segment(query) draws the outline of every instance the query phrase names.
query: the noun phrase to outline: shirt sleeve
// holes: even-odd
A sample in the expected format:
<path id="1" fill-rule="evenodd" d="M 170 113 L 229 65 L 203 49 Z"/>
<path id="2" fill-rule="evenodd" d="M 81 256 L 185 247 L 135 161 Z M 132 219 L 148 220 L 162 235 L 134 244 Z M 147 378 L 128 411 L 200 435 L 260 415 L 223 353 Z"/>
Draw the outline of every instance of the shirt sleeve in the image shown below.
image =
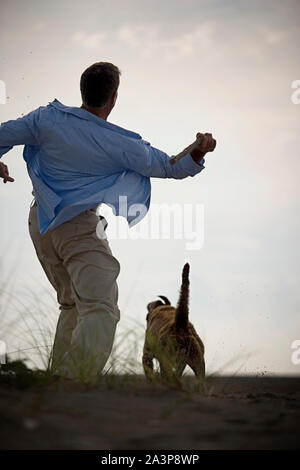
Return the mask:
<path id="1" fill-rule="evenodd" d="M 197 164 L 189 153 L 174 165 L 171 165 L 169 161 L 171 157 L 166 153 L 150 145 L 150 143 L 143 140 L 141 142 L 141 151 L 139 154 L 130 152 L 124 152 L 124 162 L 127 169 L 134 171 L 148 177 L 182 179 L 190 176 L 194 176 L 202 171 L 204 168 L 205 159 L 204 158 Z"/>
<path id="2" fill-rule="evenodd" d="M 18 145 L 37 145 L 37 138 L 38 140 L 37 130 L 35 122 L 35 110 L 23 117 L 19 118 L 15 120 L 10 120 L 6 122 L 1 123 L 0 128 L 0 158 L 15 146 Z"/>

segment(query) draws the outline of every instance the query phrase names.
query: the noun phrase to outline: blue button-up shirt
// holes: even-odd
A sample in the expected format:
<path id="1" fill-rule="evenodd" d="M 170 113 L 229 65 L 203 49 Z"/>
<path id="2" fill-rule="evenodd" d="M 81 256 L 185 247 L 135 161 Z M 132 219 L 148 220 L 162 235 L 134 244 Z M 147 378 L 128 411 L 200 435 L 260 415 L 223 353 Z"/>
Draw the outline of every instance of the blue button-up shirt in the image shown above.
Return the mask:
<path id="1" fill-rule="evenodd" d="M 188 176 L 194 176 L 204 168 L 204 158 L 198 165 L 189 154 L 172 167 L 169 162 L 170 157 L 164 152 L 152 146 L 138 134 L 106 121 L 82 108 L 65 106 L 55 98 L 48 106 L 42 106 L 20 118 L 1 123 L 0 130 L 0 157 L 16 145 L 25 145 L 23 155 L 33 186 L 38 208 L 39 227 L 42 234 L 71 219 L 83 211 L 104 203 L 112 207 L 115 214 L 125 216 L 130 227 L 142 219 L 141 215 L 129 210 L 134 204 L 143 205 L 146 209 L 143 215 L 149 210 L 151 191 L 150 177 L 183 179 Z M 124 201 L 125 195 L 127 210 L 125 214 L 120 205 L 120 200 Z"/>

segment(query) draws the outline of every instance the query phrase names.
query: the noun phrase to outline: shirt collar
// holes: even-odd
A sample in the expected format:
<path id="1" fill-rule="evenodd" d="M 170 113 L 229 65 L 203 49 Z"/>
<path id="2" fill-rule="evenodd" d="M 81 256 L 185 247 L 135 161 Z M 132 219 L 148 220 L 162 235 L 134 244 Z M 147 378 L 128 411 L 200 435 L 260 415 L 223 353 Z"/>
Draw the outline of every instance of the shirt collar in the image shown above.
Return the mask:
<path id="1" fill-rule="evenodd" d="M 95 122 L 99 125 L 103 127 L 107 128 L 115 132 L 137 139 L 141 139 L 141 136 L 137 133 L 123 128 L 117 125 L 111 123 L 97 116 L 82 108 L 66 106 L 59 101 L 55 98 L 52 102 L 49 102 L 49 105 L 54 107 L 59 110 L 67 113 L 72 114 L 82 119 L 89 120 Z"/>

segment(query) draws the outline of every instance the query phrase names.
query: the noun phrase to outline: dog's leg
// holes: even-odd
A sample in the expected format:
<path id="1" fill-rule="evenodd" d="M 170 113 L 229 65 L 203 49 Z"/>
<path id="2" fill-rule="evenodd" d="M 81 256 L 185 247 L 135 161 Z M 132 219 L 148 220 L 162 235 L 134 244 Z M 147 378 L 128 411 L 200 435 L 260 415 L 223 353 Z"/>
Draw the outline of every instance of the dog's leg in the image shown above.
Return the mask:
<path id="1" fill-rule="evenodd" d="M 193 371 L 195 374 L 198 382 L 202 389 L 204 387 L 205 377 L 205 363 L 203 358 L 195 358 L 195 357 L 191 359 L 187 359 L 187 363 Z"/>
<path id="2" fill-rule="evenodd" d="M 177 374 L 180 378 L 181 377 L 186 366 L 186 364 L 184 363 L 177 367 L 176 372 L 176 376 Z"/>
<path id="3" fill-rule="evenodd" d="M 160 375 L 162 379 L 167 380 L 168 380 L 171 374 L 171 373 L 167 367 L 165 367 L 160 363 L 159 362 L 160 366 L 159 368 L 160 372 Z"/>
<path id="4" fill-rule="evenodd" d="M 177 389 L 182 389 L 181 377 L 177 374 L 177 370 L 175 371 L 170 369 L 170 368 L 162 366 L 160 362 L 160 376 L 162 381 L 169 386 L 174 387 Z"/>
<path id="5" fill-rule="evenodd" d="M 153 365 L 153 355 L 149 349 L 145 348 L 144 349 L 142 360 L 144 370 L 146 377 L 148 380 L 152 380 L 154 376 Z"/>

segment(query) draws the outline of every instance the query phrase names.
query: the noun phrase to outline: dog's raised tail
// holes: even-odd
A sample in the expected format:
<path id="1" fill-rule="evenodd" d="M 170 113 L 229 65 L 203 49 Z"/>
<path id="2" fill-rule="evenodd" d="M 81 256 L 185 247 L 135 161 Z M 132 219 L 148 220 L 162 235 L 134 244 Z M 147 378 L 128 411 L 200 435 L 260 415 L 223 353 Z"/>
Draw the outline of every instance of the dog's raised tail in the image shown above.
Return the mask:
<path id="1" fill-rule="evenodd" d="M 187 330 L 188 326 L 189 302 L 189 273 L 190 267 L 188 263 L 186 263 L 183 268 L 182 275 L 182 282 L 180 290 L 180 293 L 177 305 L 176 310 L 175 324 L 176 330 L 182 329 Z"/>

